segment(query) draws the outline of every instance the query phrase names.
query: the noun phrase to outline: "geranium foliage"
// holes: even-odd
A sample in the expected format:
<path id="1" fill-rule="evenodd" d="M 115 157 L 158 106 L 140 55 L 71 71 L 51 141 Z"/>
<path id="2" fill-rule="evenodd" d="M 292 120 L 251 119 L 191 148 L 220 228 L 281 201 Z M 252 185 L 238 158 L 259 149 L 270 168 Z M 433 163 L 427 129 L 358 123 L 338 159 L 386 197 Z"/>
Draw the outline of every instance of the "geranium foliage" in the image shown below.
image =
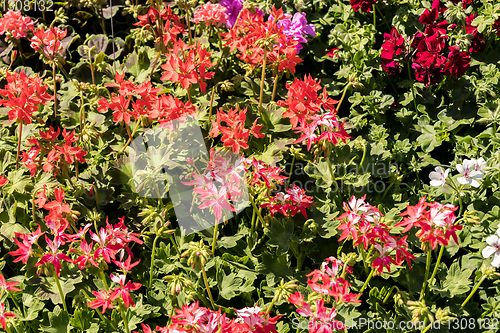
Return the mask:
<path id="1" fill-rule="evenodd" d="M 0 328 L 5 332 L 210 333 L 363 332 L 367 331 L 412 332 L 498 331 L 500 323 L 500 190 L 500 68 L 500 4 L 491 1 L 337 0 L 286 1 L 200 0 L 103 2 L 78 0 L 41 7 L 41 2 L 4 2 L 0 16 Z"/>

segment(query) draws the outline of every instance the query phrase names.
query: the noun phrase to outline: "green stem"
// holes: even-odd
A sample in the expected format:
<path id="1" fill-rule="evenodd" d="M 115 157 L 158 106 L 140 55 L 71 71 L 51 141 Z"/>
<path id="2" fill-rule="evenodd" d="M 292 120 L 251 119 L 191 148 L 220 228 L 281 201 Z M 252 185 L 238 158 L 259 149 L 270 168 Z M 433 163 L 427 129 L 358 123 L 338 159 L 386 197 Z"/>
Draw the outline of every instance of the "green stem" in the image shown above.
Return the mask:
<path id="1" fill-rule="evenodd" d="M 391 27 L 386 20 L 384 15 L 383 15 L 378 7 L 377 5 L 376 7 L 375 3 L 373 7 L 378 11 L 380 15 L 383 19 L 384 22 L 388 29 L 391 30 Z"/>
<path id="2" fill-rule="evenodd" d="M 136 125 L 127 142 L 124 147 L 120 150 L 118 154 L 122 153 L 128 146 L 132 141 L 132 139 L 135 134 L 135 133 L 137 130 L 140 123 L 140 121 L 137 121 Z"/>
<path id="3" fill-rule="evenodd" d="M 461 305 L 461 308 L 463 308 L 469 301 L 475 293 L 484 280 L 485 280 L 486 276 L 487 275 L 482 275 L 481 279 L 478 282 L 474 288 L 465 300 Z"/>
<path id="4" fill-rule="evenodd" d="M 359 292 L 360 294 L 365 290 L 368 285 L 369 282 L 373 276 L 373 275 L 375 271 L 375 270 L 373 267 L 372 269 L 366 280 L 364 284 L 360 290 Z"/>
<path id="5" fill-rule="evenodd" d="M 362 256 L 364 265 L 365 273 L 368 273 L 367 259 L 365 249 L 364 250 L 363 246 L 360 246 L 359 248 Z"/>
<path id="6" fill-rule="evenodd" d="M 257 207 L 255 203 L 253 198 L 251 197 L 250 196 L 250 201 L 252 205 L 254 210 L 257 211 L 257 215 L 264 229 L 265 225 L 265 222 L 264 224 L 263 218 L 261 214 L 259 209 Z"/>
<path id="7" fill-rule="evenodd" d="M 53 276 L 55 280 L 63 305 L 64 310 L 68 313 L 67 304 L 66 306 L 65 297 L 60 283 L 59 278 L 56 273 L 54 269 L 53 271 Z"/>
<path id="8" fill-rule="evenodd" d="M 101 279 L 102 279 L 106 292 L 107 291 L 109 290 L 109 287 L 107 283 L 106 277 L 103 270 L 100 270 Z"/>
<path id="9" fill-rule="evenodd" d="M 152 287 L 153 273 L 154 267 L 154 263 L 156 251 L 157 242 L 159 238 L 159 235 L 156 235 L 155 240 L 154 238 L 153 244 L 151 258 L 150 272 L 149 285 L 149 289 L 153 288 Z"/>
<path id="10" fill-rule="evenodd" d="M 413 100 L 414 105 L 416 113 L 417 112 L 418 112 L 416 101 L 415 97 L 416 98 L 414 89 L 414 85 L 413 78 L 411 72 L 410 66 L 410 62 L 408 62 L 407 65 L 408 74 L 410 79 L 411 84 L 411 88 Z"/>
<path id="11" fill-rule="evenodd" d="M 274 305 L 275 301 L 275 297 L 273 297 L 272 301 L 267 311 L 266 312 L 267 315 L 269 315 L 271 310 Z"/>
<path id="12" fill-rule="evenodd" d="M 432 327 L 432 323 L 428 325 L 421 333 L 425 333 L 431 329 Z"/>
<path id="13" fill-rule="evenodd" d="M 128 320 L 126 316 L 126 313 L 124 309 L 120 309 L 121 314 L 123 319 L 126 333 L 130 333 L 129 325 L 128 324 Z"/>
<path id="14" fill-rule="evenodd" d="M 213 106 L 214 97 L 216 88 L 220 83 L 220 82 L 213 87 L 211 96 L 209 112 L 208 119 L 209 124 L 211 119 L 212 114 Z"/>
<path id="15" fill-rule="evenodd" d="M 393 290 L 396 289 L 399 291 L 399 288 L 395 285 L 391 287 L 388 292 L 382 303 L 383 304 L 385 304 L 388 300 L 390 296 L 391 295 Z"/>
<path id="16" fill-rule="evenodd" d="M 433 284 L 432 283 L 436 274 L 437 274 L 437 271 L 444 252 L 444 245 L 441 245 L 441 246 L 437 261 L 434 268 L 433 272 L 429 281 L 429 286 Z"/>
<path id="17" fill-rule="evenodd" d="M 212 253 L 214 256 L 215 252 L 215 248 L 217 236 L 218 226 L 218 221 L 216 221 L 216 223 L 214 227 L 213 241 L 212 244 Z"/>
<path id="18" fill-rule="evenodd" d="M 220 64 L 221 60 L 222 62 L 222 58 L 224 51 L 223 53 L 222 39 L 220 29 L 218 25 L 216 25 L 217 29 L 218 40 L 219 42 L 219 46 L 221 53 L 219 58 L 216 64 L 216 68 L 218 68 Z"/>
<path id="19" fill-rule="evenodd" d="M 276 91 L 277 87 L 278 77 L 279 79 L 279 73 L 276 67 L 274 69 L 275 75 L 273 88 L 271 101 L 274 101 Z"/>
<path id="20" fill-rule="evenodd" d="M 54 94 L 54 115 L 57 120 L 57 90 L 56 71 L 56 64 L 54 60 L 52 66 L 53 76 Z"/>
<path id="21" fill-rule="evenodd" d="M 201 265 L 202 271 L 202 273 L 204 281 L 209 297 L 212 307 L 214 310 L 216 309 L 211 292 L 209 286 L 207 277 L 205 269 L 203 264 Z"/>
<path id="22" fill-rule="evenodd" d="M 265 78 L 265 73 L 267 61 L 267 49 L 264 49 L 264 56 L 262 70 L 261 80 L 260 93 L 258 110 L 261 117 L 262 117 L 261 109 L 263 97 L 264 82 Z"/>
<path id="23" fill-rule="evenodd" d="M 296 159 L 296 155 L 294 155 L 292 159 L 291 168 L 290 166 L 289 176 L 285 190 L 286 189 L 288 189 L 290 185 L 292 173 L 294 165 L 295 159 Z"/>
<path id="24" fill-rule="evenodd" d="M 255 224 L 256 212 L 255 208 L 252 208 L 252 212 L 251 229 L 251 233 L 249 234 L 253 234 L 255 228 Z"/>
<path id="25" fill-rule="evenodd" d="M 16 172 L 18 169 L 19 159 L 20 151 L 22 136 L 22 129 L 23 123 L 21 120 L 19 123 L 19 128 L 18 141 L 17 146 L 16 163 Z"/>
<path id="26" fill-rule="evenodd" d="M 432 251 L 430 250 L 428 251 L 427 252 L 426 270 L 425 272 L 424 281 L 419 299 L 419 301 L 422 301 L 424 298 L 425 293 L 428 281 L 428 277 L 430 269 L 431 259 Z"/>
<path id="27" fill-rule="evenodd" d="M 376 5 L 375 2 L 372 6 L 373 16 L 373 24 L 375 28 L 376 26 Z"/>
<path id="28" fill-rule="evenodd" d="M 336 108 L 338 112 L 340 108 L 340 106 L 341 106 L 346 94 L 346 92 L 348 89 L 352 84 L 353 83 L 348 83 L 348 84 L 344 89 L 341 99 L 337 105 Z"/>

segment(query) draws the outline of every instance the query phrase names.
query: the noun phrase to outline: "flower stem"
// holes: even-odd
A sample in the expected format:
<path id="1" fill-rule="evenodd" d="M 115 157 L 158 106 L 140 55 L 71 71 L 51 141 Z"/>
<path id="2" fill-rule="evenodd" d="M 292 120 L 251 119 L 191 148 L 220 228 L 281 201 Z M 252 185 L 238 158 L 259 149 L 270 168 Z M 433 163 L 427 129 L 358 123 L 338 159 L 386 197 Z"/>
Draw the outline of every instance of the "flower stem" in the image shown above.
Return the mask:
<path id="1" fill-rule="evenodd" d="M 417 112 L 418 112 L 415 96 L 414 85 L 413 79 L 410 68 L 410 64 L 408 61 L 407 66 L 407 68 L 409 77 L 411 84 L 411 88 L 413 100 L 414 105 L 416 113 Z"/>
<path id="2" fill-rule="evenodd" d="M 212 254 L 216 253 L 215 252 L 215 248 L 217 235 L 218 227 L 218 223 L 217 221 L 214 227 L 214 232 L 212 246 Z"/>
<path id="3" fill-rule="evenodd" d="M 133 146 L 136 151 L 138 150 L 133 140 L 133 136 L 130 130 L 130 128 L 126 122 L 125 125 L 127 132 L 129 136 L 129 140 L 131 141 Z M 138 123 L 140 122 L 138 121 L 137 121 Z M 138 126 L 137 124 L 136 126 Z"/>
<path id="4" fill-rule="evenodd" d="M 154 62 L 153 66 L 150 73 L 150 78 L 152 77 L 154 70 L 160 57 L 160 51 L 162 50 L 158 50 L 157 55 Z"/>
<path id="5" fill-rule="evenodd" d="M 16 170 L 18 170 L 19 159 L 20 149 L 22 137 L 22 130 L 23 122 L 21 121 L 20 120 L 19 127 L 18 142 L 17 147 L 16 164 Z"/>
<path id="6" fill-rule="evenodd" d="M 346 92 L 348 89 L 352 84 L 353 83 L 348 83 L 344 89 L 343 92 L 341 99 L 337 105 L 336 107 L 337 111 L 340 109 L 340 105 L 341 106 L 346 94 Z"/>
<path id="7" fill-rule="evenodd" d="M 216 88 L 220 83 L 219 81 L 212 89 L 212 93 L 211 96 L 209 112 L 208 118 L 208 122 L 210 123 L 212 114 L 213 106 L 214 97 Z"/>
<path id="8" fill-rule="evenodd" d="M 107 291 L 109 290 L 109 287 L 107 283 L 106 277 L 103 270 L 100 270 L 101 279 L 102 279 L 106 292 Z"/>
<path id="9" fill-rule="evenodd" d="M 126 333 L 130 333 L 130 331 L 128 323 L 128 319 L 127 319 L 125 310 L 121 309 L 120 310 L 121 314 L 123 319 Z"/>
<path id="10" fill-rule="evenodd" d="M 185 18 L 187 23 L 189 36 L 190 45 L 194 44 L 193 43 L 191 29 L 190 21 L 189 16 L 190 18 L 190 14 L 189 9 L 186 14 L 186 17 Z"/>
<path id="11" fill-rule="evenodd" d="M 53 276 L 55 280 L 63 305 L 64 310 L 68 313 L 67 306 L 65 301 L 65 297 L 60 283 L 59 278 L 56 273 L 54 269 L 53 272 Z"/>
<path id="12" fill-rule="evenodd" d="M 485 280 L 486 276 L 487 275 L 482 275 L 481 279 L 478 282 L 474 288 L 469 295 L 461 305 L 461 308 L 463 308 L 469 301 L 475 293 L 484 280 Z"/>
<path id="13" fill-rule="evenodd" d="M 292 172 L 293 170 L 294 164 L 296 157 L 296 155 L 294 155 L 292 159 L 291 167 L 290 168 L 288 180 L 286 186 L 285 190 L 286 189 L 288 189 L 290 185 Z"/>
<path id="14" fill-rule="evenodd" d="M 56 71 L 56 65 L 55 60 L 52 65 L 53 76 L 54 94 L 54 115 L 57 119 L 57 90 Z"/>
<path id="15" fill-rule="evenodd" d="M 372 269 L 366 280 L 364 284 L 360 290 L 359 293 L 361 294 L 366 288 L 367 287 L 369 282 L 373 276 L 374 272 L 375 272 L 375 268 L 372 268 Z"/>
<path id="16" fill-rule="evenodd" d="M 261 79 L 260 93 L 258 111 L 259 111 L 259 115 L 262 116 L 261 109 L 263 97 L 264 82 L 265 78 L 265 73 L 267 61 L 267 49 L 264 49 L 264 54 Z"/>
<path id="17" fill-rule="evenodd" d="M 426 270 L 425 272 L 424 281 L 419 299 L 419 301 L 422 301 L 424 298 L 425 293 L 428 281 L 428 277 L 430 269 L 431 259 L 432 251 L 430 250 L 428 251 L 427 252 Z"/>
<path id="18" fill-rule="evenodd" d="M 91 50 L 89 49 L 88 51 L 90 67 L 91 71 L 92 81 L 93 85 L 95 85 L 95 77 L 94 72 L 93 63 L 91 55 Z"/>
<path id="19" fill-rule="evenodd" d="M 372 6 L 373 16 L 373 24 L 375 28 L 376 26 L 376 5 L 375 2 Z"/>
<path id="20" fill-rule="evenodd" d="M 121 153 L 128 147 L 128 145 L 132 142 L 132 138 L 135 133 L 137 130 L 140 123 L 138 120 L 137 123 L 132 133 L 124 147 L 118 152 Z"/>
<path id="21" fill-rule="evenodd" d="M 254 207 L 252 210 L 251 230 L 250 234 L 253 234 L 255 227 L 256 210 Z"/>
<path id="22" fill-rule="evenodd" d="M 204 264 L 201 265 L 202 271 L 202 273 L 204 280 L 205 285 L 207 289 L 207 292 L 209 296 L 210 301 L 213 309 L 215 310 L 216 307 L 215 306 L 213 299 L 208 283 L 208 281 L 206 273 L 204 266 Z"/>
<path id="23" fill-rule="evenodd" d="M 429 285 L 431 285 L 433 281 L 435 276 L 437 273 L 438 267 L 442 258 L 442 257 L 444 250 L 444 245 L 441 245 L 441 246 L 437 261 L 434 268 L 433 272 L 429 281 Z"/>
<path id="24" fill-rule="evenodd" d="M 155 255 L 156 250 L 157 242 L 159 238 L 159 235 L 157 234 L 153 242 L 152 252 L 151 257 L 150 274 L 149 283 L 149 289 L 153 288 L 152 287 L 153 274 L 154 266 Z"/>
<path id="25" fill-rule="evenodd" d="M 265 225 L 265 222 L 264 224 L 263 218 L 261 214 L 259 209 L 257 207 L 255 203 L 253 198 L 250 198 L 250 201 L 254 209 L 257 213 L 257 215 L 264 229 Z"/>
<path id="26" fill-rule="evenodd" d="M 274 101 L 276 91 L 277 87 L 278 77 L 279 79 L 279 73 L 276 67 L 274 69 L 274 73 L 275 75 L 273 88 L 271 101 Z"/>

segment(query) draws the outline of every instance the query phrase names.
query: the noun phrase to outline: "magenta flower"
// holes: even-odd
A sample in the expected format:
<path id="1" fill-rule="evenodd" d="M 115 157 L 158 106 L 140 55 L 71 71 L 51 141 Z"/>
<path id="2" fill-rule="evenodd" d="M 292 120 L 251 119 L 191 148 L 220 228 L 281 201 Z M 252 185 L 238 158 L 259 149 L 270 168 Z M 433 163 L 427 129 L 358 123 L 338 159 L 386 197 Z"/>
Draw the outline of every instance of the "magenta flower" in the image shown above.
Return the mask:
<path id="1" fill-rule="evenodd" d="M 232 28 L 236 22 L 238 16 L 240 12 L 243 8 L 243 1 L 241 0 L 221 0 L 218 4 L 226 8 L 226 10 L 225 14 L 226 14 L 228 18 L 226 22 L 227 29 L 228 28 Z"/>

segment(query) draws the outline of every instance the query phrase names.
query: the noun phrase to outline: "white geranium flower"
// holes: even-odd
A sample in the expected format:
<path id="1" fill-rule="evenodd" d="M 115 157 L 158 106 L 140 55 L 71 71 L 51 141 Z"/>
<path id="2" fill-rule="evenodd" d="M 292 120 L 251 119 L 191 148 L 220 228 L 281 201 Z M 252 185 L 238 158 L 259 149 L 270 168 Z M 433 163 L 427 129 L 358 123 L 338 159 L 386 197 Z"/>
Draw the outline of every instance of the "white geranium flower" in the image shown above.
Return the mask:
<path id="1" fill-rule="evenodd" d="M 477 160 L 473 159 L 471 159 L 475 164 L 475 171 L 483 174 L 487 174 L 485 173 L 489 172 L 484 169 L 487 167 L 486 161 L 482 157 Z"/>
<path id="2" fill-rule="evenodd" d="M 496 231 L 496 235 L 489 236 L 486 240 L 486 241 L 489 246 L 485 247 L 482 251 L 482 254 L 484 258 L 488 258 L 492 255 L 494 256 L 493 257 L 491 261 L 491 265 L 496 268 L 500 267 L 500 228 Z"/>
<path id="3" fill-rule="evenodd" d="M 472 160 L 464 159 L 463 164 L 457 164 L 456 167 L 458 172 L 464 176 L 457 179 L 460 184 L 468 184 L 472 186 L 477 188 L 481 184 L 475 179 L 481 179 L 484 175 L 480 172 L 476 171 L 476 162 Z"/>
<path id="4" fill-rule="evenodd" d="M 431 178 L 430 185 L 433 186 L 444 186 L 445 183 L 449 173 L 450 169 L 443 170 L 442 168 L 438 166 L 439 167 L 435 167 L 435 171 L 432 171 L 429 175 L 430 180 Z"/>

